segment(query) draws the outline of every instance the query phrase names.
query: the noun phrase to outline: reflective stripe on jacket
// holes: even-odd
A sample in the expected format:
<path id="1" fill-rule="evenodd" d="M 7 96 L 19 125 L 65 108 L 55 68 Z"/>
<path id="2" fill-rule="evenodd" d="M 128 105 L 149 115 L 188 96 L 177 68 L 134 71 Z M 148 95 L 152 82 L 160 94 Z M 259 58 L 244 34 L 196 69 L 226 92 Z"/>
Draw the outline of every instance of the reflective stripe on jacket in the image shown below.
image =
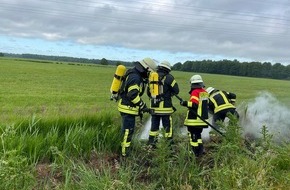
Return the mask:
<path id="1" fill-rule="evenodd" d="M 178 84 L 172 75 L 162 70 L 158 70 L 159 80 L 161 80 L 163 89 L 163 93 L 159 95 L 159 101 L 157 102 L 153 102 L 157 100 L 151 99 L 150 104 L 150 108 L 154 109 L 154 114 L 159 115 L 165 115 L 172 114 L 174 111 L 172 101 L 172 97 L 175 93 L 177 95 L 179 92 L 179 88 Z M 150 93 L 147 95 L 151 96 Z"/>
<path id="2" fill-rule="evenodd" d="M 210 95 L 209 100 L 209 109 L 215 113 L 219 112 L 219 111 L 231 108 L 235 108 L 235 107 L 231 102 L 236 99 L 236 95 L 232 93 L 223 91 L 217 91 Z"/>
<path id="3" fill-rule="evenodd" d="M 192 89 L 191 94 L 190 101 L 187 102 L 187 107 L 189 108 L 187 112 L 187 115 L 184 122 L 184 125 L 187 126 L 203 127 L 205 128 L 209 126 L 197 116 L 196 114 L 198 114 L 202 118 L 207 121 L 208 119 L 208 96 L 209 96 L 205 89 L 202 88 Z"/>
<path id="4" fill-rule="evenodd" d="M 118 103 L 118 109 L 120 112 L 135 115 L 139 115 L 139 106 L 138 106 L 142 100 L 141 97 L 144 91 L 144 85 L 143 80 L 141 76 L 138 71 L 134 68 L 127 70 L 127 72 L 128 72 L 126 77 L 122 91 L 120 93 L 120 99 Z"/>

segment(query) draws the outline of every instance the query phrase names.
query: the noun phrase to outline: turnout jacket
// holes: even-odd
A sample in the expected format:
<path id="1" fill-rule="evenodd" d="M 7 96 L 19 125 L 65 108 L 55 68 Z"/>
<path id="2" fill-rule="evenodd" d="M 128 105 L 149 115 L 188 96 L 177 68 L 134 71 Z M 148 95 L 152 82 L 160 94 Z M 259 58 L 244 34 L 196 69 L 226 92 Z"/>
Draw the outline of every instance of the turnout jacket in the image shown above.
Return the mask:
<path id="1" fill-rule="evenodd" d="M 158 73 L 160 86 L 163 92 L 155 99 L 151 99 L 150 104 L 150 108 L 155 110 L 153 114 L 158 115 L 168 115 L 172 114 L 175 110 L 175 108 L 173 108 L 172 100 L 172 96 L 177 95 L 179 92 L 179 87 L 175 79 L 169 72 L 162 69 L 160 69 L 156 72 Z M 150 91 L 151 90 L 147 89 L 147 93 L 150 98 L 151 96 Z"/>
<path id="2" fill-rule="evenodd" d="M 229 92 L 218 90 L 217 90 L 210 95 L 209 100 L 209 111 L 213 113 L 216 113 L 223 110 L 231 108 L 235 108 L 234 104 L 236 99 L 236 94 Z"/>
<path id="3" fill-rule="evenodd" d="M 188 101 L 184 101 L 183 104 L 184 106 L 188 107 L 188 109 L 186 117 L 184 123 L 185 126 L 190 126 L 207 128 L 208 126 L 205 122 L 200 119 L 196 114 L 197 114 L 203 119 L 207 121 L 208 117 L 208 99 L 209 95 L 208 94 L 204 88 L 194 88 L 196 89 L 191 89 L 190 96 L 190 100 Z"/>
<path id="4" fill-rule="evenodd" d="M 125 75 L 124 80 L 121 87 L 120 94 L 120 98 L 118 102 L 118 111 L 129 114 L 134 115 L 139 115 L 139 105 L 143 102 L 141 98 L 144 92 L 145 86 L 146 85 L 142 77 L 136 68 L 132 68 L 127 71 Z"/>

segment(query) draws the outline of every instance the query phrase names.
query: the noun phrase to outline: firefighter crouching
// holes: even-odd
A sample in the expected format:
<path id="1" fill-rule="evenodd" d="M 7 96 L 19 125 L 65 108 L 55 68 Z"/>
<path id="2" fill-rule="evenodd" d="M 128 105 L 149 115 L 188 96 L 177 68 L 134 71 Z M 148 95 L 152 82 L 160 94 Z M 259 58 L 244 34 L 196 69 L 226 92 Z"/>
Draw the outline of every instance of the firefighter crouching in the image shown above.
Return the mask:
<path id="1" fill-rule="evenodd" d="M 190 142 L 191 149 L 195 156 L 200 156 L 205 153 L 204 152 L 202 138 L 201 134 L 203 130 L 203 128 L 207 128 L 208 126 L 205 122 L 198 117 L 197 114 L 202 118 L 207 121 L 208 117 L 208 94 L 206 90 L 204 88 L 204 84 L 201 76 L 199 75 L 194 75 L 190 78 L 190 82 L 191 86 L 189 93 L 190 97 L 189 101 L 185 101 L 181 100 L 180 103 L 183 106 L 187 107 L 188 109 L 184 124 L 187 128 Z"/>
<path id="2" fill-rule="evenodd" d="M 218 121 L 224 122 L 224 121 L 228 114 L 232 114 L 239 118 L 239 115 L 237 111 L 236 110 L 235 104 L 236 98 L 236 94 L 232 93 L 233 92 L 228 92 L 220 90 L 218 90 L 212 87 L 208 87 L 206 90 L 209 94 L 209 112 L 213 114 L 213 124 L 218 130 L 219 128 L 219 126 L 215 123 Z"/>
<path id="3" fill-rule="evenodd" d="M 177 83 L 174 77 L 170 74 L 171 70 L 171 66 L 169 62 L 165 61 L 162 61 L 157 68 L 157 81 L 155 80 L 151 81 L 149 77 L 149 86 L 151 88 L 147 91 L 148 95 L 151 99 L 150 104 L 150 109 L 154 110 L 151 114 L 151 128 L 149 134 L 148 145 L 155 149 L 157 141 L 159 132 L 160 119 L 162 121 L 163 127 L 165 131 L 165 138 L 169 141 L 169 145 L 173 143 L 173 139 L 172 119 L 171 115 L 175 110 L 172 103 L 172 96 L 179 94 L 179 88 Z M 154 88 L 157 88 L 157 94 L 155 93 Z M 154 84 L 150 84 L 151 83 L 156 83 Z"/>
<path id="4" fill-rule="evenodd" d="M 146 58 L 142 60 L 134 63 L 136 65 L 132 68 L 127 70 L 126 74 L 125 74 L 121 89 L 119 94 L 120 98 L 118 101 L 118 111 L 120 112 L 122 119 L 122 127 L 121 134 L 122 132 L 121 152 L 122 156 L 127 156 L 130 148 L 131 142 L 135 127 L 135 117 L 143 113 L 149 111 L 145 103 L 141 98 L 144 92 L 145 86 L 148 80 L 149 72 L 156 70 L 157 65 L 153 59 L 149 58 Z"/>

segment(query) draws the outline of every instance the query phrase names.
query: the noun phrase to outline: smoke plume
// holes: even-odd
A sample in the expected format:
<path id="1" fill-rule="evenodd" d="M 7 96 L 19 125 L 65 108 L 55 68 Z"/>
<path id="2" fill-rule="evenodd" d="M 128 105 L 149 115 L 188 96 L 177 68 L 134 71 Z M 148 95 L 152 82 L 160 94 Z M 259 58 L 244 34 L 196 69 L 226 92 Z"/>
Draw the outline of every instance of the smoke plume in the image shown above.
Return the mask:
<path id="1" fill-rule="evenodd" d="M 139 137 L 139 139 L 146 140 L 144 139 L 148 139 L 149 135 L 149 133 L 151 126 L 151 117 L 149 117 L 149 118 L 146 122 L 142 131 Z M 203 129 L 202 136 L 203 140 L 208 140 L 210 137 L 209 133 L 211 130 L 211 128 L 209 127 L 205 129 Z M 177 131 L 176 132 L 181 134 L 181 136 L 183 136 L 187 138 L 187 128 L 183 126 L 184 127 L 177 128 Z M 162 121 L 160 121 L 160 129 L 162 129 Z M 208 120 L 211 121 L 211 118 Z M 177 126 L 172 126 L 175 127 Z M 161 134 L 160 135 L 161 137 Z"/>
<path id="2" fill-rule="evenodd" d="M 290 137 L 290 109 L 282 104 L 278 99 L 271 94 L 267 92 L 261 92 L 255 99 L 250 101 L 246 103 L 241 104 L 237 109 L 240 115 L 240 125 L 244 131 L 244 135 L 253 137 L 258 138 L 262 136 L 262 129 L 264 125 L 268 131 L 270 135 L 273 135 L 273 140 L 277 142 L 289 141 Z"/>
<path id="3" fill-rule="evenodd" d="M 237 111 L 239 112 L 240 116 L 239 124 L 242 128 L 245 136 L 253 138 L 260 138 L 262 135 L 262 129 L 264 125 L 268 131 L 268 134 L 272 135 L 273 140 L 277 142 L 290 142 L 290 109 L 284 105 L 273 95 L 268 92 L 260 92 L 257 97 L 252 100 L 248 102 L 244 102 L 237 107 Z M 151 123 L 151 117 L 149 117 L 139 137 L 141 139 L 148 139 Z M 209 133 L 211 130 L 210 126 L 209 128 L 203 130 L 202 137 L 205 141 L 209 139 Z M 187 129 L 184 127 L 180 127 L 180 133 L 183 137 L 187 135 Z M 162 121 L 159 125 L 162 126 Z M 224 121 L 227 123 L 228 120 Z M 209 120 L 211 123 L 211 118 Z"/>

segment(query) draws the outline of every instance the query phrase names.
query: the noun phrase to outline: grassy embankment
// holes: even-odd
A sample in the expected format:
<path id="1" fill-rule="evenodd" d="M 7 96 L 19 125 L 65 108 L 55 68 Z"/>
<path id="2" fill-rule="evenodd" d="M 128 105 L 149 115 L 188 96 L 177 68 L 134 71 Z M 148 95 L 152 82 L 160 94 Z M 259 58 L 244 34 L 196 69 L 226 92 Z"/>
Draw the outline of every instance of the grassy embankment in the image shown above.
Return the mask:
<path id="1" fill-rule="evenodd" d="M 120 160 L 116 153 L 119 148 L 119 140 L 120 117 L 116 109 L 116 103 L 109 100 L 109 91 L 115 67 L 103 67 L 95 65 L 59 63 L 49 62 L 7 59 L 0 59 L 0 128 L 0 147 L 0 189 L 150 189 L 287 189 L 290 184 L 290 161 L 289 157 L 290 145 L 284 144 L 279 146 L 271 142 L 271 136 L 264 127 L 263 138 L 255 143 L 254 153 L 248 150 L 244 144 L 240 134 L 241 130 L 235 122 L 228 126 L 226 138 L 219 138 L 207 143 L 208 154 L 201 159 L 196 159 L 187 153 L 187 139 L 176 131 L 175 135 L 176 143 L 172 152 L 167 149 L 166 143 L 161 140 L 158 149 L 154 152 L 149 152 L 144 149 L 144 143 L 135 138 L 133 142 L 134 151 L 128 159 Z M 282 102 L 289 106 L 289 98 L 287 92 L 290 86 L 288 81 L 205 74 L 201 74 L 207 86 L 212 86 L 237 93 L 238 97 L 237 104 L 253 99 L 259 91 L 265 90 L 271 92 Z M 193 73 L 179 72 L 172 72 L 180 86 L 180 97 L 188 98 L 188 80 Z M 176 128 L 181 127 L 186 110 L 178 105 L 178 101 L 174 98 L 174 103 L 178 110 L 173 117 Z M 136 135 L 143 126 L 138 125 Z M 144 96 L 145 101 L 149 100 Z"/>

